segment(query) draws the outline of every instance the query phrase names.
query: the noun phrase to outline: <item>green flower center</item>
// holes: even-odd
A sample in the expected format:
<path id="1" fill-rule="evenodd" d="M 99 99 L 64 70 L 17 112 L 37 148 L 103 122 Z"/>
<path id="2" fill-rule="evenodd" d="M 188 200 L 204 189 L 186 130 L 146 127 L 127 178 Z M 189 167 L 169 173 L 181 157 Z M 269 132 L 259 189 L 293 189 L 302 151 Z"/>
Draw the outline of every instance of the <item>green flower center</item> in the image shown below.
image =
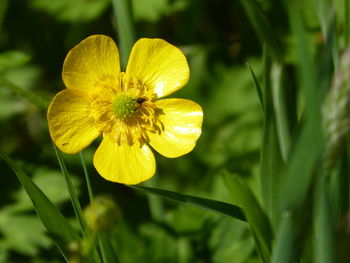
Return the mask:
<path id="1" fill-rule="evenodd" d="M 121 119 L 125 119 L 131 116 L 139 106 L 136 99 L 125 94 L 121 94 L 117 96 L 113 102 L 112 107 L 113 112 L 115 113 L 117 117 Z"/>

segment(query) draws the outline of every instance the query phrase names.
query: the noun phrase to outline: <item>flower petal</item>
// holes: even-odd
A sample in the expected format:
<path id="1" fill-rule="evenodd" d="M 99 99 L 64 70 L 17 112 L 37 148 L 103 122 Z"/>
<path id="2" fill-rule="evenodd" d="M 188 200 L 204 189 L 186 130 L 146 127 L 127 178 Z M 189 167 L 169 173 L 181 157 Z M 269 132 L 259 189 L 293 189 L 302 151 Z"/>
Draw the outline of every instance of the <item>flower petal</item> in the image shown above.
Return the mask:
<path id="1" fill-rule="evenodd" d="M 154 90 L 158 97 L 162 97 L 172 93 L 181 88 L 188 82 L 189 76 L 189 68 L 186 59 L 181 50 L 165 41 L 161 39 L 152 39 L 142 38 L 136 42 L 132 49 L 127 67 L 126 73 L 137 78 Z"/>
<path id="2" fill-rule="evenodd" d="M 110 37 L 103 35 L 92 35 L 82 41 L 69 51 L 65 59 L 63 67 L 62 76 L 64 82 L 67 88 L 76 89 L 81 89 L 86 90 L 93 86 L 106 76 L 115 75 L 120 73 L 119 55 L 118 50 L 114 42 Z"/>
<path id="3" fill-rule="evenodd" d="M 90 106 L 92 102 L 92 97 L 88 96 L 85 92 L 78 90 L 65 89 L 57 94 L 53 99 L 49 107 L 47 115 L 48 121 L 49 131 L 52 139 L 61 150 L 66 153 L 77 153 L 86 147 L 96 138 L 100 135 L 99 130 L 95 127 L 93 119 L 89 118 L 90 110 Z"/>
<path id="4" fill-rule="evenodd" d="M 106 136 L 97 150 L 94 156 L 94 165 L 99 174 L 107 180 L 124 184 L 138 184 L 150 178 L 154 175 L 156 165 L 153 153 L 147 145 L 140 146 L 136 144 L 132 146 L 127 145 L 121 145 L 119 146 Z"/>
<path id="5" fill-rule="evenodd" d="M 194 147 L 199 136 L 200 136 L 203 117 L 203 113 L 200 105 L 190 100 L 180 99 L 166 99 L 162 100 L 156 101 L 156 106 L 164 112 L 158 116 L 159 120 L 163 123 L 165 130 L 160 134 L 149 134 L 150 140 L 150 145 L 158 152 L 166 157 L 173 158 L 183 155 L 191 151 Z"/>

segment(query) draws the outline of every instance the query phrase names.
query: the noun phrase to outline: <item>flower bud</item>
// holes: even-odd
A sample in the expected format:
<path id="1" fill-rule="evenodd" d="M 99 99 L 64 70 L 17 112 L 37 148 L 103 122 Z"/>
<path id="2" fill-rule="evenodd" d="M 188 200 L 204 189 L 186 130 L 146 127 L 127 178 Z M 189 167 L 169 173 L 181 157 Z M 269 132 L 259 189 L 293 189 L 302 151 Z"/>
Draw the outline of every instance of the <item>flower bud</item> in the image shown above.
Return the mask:
<path id="1" fill-rule="evenodd" d="M 111 198 L 107 197 L 97 197 L 84 209 L 84 213 L 87 223 L 89 227 L 93 232 L 97 232 L 109 230 L 113 227 L 118 218 L 120 218 L 121 214 L 119 209 L 115 203 Z"/>

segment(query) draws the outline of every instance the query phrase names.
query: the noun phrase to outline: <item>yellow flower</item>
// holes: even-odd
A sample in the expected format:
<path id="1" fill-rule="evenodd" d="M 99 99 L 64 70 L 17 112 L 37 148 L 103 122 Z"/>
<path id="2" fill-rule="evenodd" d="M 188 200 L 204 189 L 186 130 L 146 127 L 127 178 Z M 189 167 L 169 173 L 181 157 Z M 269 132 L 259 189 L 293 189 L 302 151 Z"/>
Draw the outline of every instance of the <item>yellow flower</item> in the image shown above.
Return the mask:
<path id="1" fill-rule="evenodd" d="M 72 154 L 80 151 L 89 145 L 93 140 L 102 135 L 103 139 L 94 156 L 93 162 L 95 167 L 101 176 L 110 181 L 128 184 L 136 184 L 151 178 L 155 172 L 155 161 L 154 156 L 148 145 L 150 145 L 161 154 L 170 158 L 178 157 L 191 151 L 201 133 L 201 129 L 203 114 L 201 107 L 192 101 L 184 99 L 159 99 L 181 89 L 189 80 L 189 68 L 185 57 L 179 49 L 163 40 L 143 38 L 137 41 L 132 49 L 128 64 L 125 72 L 121 72 L 120 67 L 118 50 L 114 42 L 110 37 L 103 35 L 93 35 L 82 41 L 69 52 L 64 62 L 62 76 L 66 88 L 54 96 L 47 113 L 50 135 L 55 143 L 63 152 Z"/>

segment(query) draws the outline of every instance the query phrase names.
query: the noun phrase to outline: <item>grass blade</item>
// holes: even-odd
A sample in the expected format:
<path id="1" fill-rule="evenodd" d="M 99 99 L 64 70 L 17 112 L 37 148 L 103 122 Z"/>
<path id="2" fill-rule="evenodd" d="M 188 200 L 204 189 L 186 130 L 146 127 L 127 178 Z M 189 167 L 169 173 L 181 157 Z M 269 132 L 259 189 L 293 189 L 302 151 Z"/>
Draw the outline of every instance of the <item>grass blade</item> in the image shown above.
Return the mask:
<path id="1" fill-rule="evenodd" d="M 290 147 L 290 138 L 288 118 L 286 108 L 286 103 L 283 88 L 283 66 L 277 63 L 273 63 L 271 71 L 272 86 L 272 99 L 273 103 L 276 122 L 276 125 L 279 142 L 282 157 L 284 162 L 286 163 Z"/>
<path id="2" fill-rule="evenodd" d="M 104 263 L 117 263 L 120 261 L 115 253 L 110 241 L 108 233 L 103 232 L 99 234 L 99 246 L 100 244 L 102 258 Z"/>
<path id="3" fill-rule="evenodd" d="M 208 199 L 189 195 L 186 195 L 166 190 L 156 188 L 140 186 L 129 186 L 132 188 L 136 189 L 165 198 L 184 204 L 199 208 L 207 211 L 214 212 L 222 214 L 238 219 L 242 221 L 247 221 L 240 207 L 227 203 L 215 200 Z"/>
<path id="4" fill-rule="evenodd" d="M 40 219 L 43 224 L 52 238 L 53 238 L 62 254 L 67 261 L 68 255 L 66 251 L 67 246 L 70 242 L 80 240 L 80 238 L 78 234 L 72 227 L 66 219 L 55 206 L 46 196 L 36 185 L 31 179 L 10 157 L 0 150 L 0 156 L 14 172 L 32 201 L 34 208 Z"/>
<path id="5" fill-rule="evenodd" d="M 278 234 L 276 238 L 276 244 L 274 248 L 274 252 L 272 258 L 272 263 L 281 263 L 279 262 L 287 263 L 298 262 L 297 258 L 295 254 L 297 250 L 291 249 L 294 247 L 295 239 L 294 230 L 295 232 L 295 225 L 293 222 L 292 215 L 288 212 L 282 216 L 280 226 L 278 230 Z"/>
<path id="6" fill-rule="evenodd" d="M 272 93 L 271 82 L 271 63 L 265 47 L 263 55 L 264 73 L 264 84 L 263 89 L 264 95 L 264 103 L 263 101 L 265 116 L 263 126 L 263 136 L 262 145 L 260 153 L 260 171 L 261 187 L 263 196 L 264 206 L 271 219 L 272 225 L 276 225 L 278 214 L 278 197 L 279 179 L 281 167 L 281 156 L 280 149 L 276 127 L 275 115 L 274 113 Z"/>
<path id="7" fill-rule="evenodd" d="M 256 242 L 256 247 L 263 261 L 267 263 L 270 262 L 272 245 L 273 235 L 271 226 L 267 216 L 257 200 L 254 195 L 246 184 L 236 175 L 232 175 L 227 172 L 223 174 L 226 185 L 234 198 L 238 203 L 238 205 L 242 207 Z"/>
<path id="8" fill-rule="evenodd" d="M 309 228 L 310 207 L 306 206 L 311 188 L 314 181 L 315 169 L 324 144 L 323 140 L 321 123 L 320 104 L 322 97 L 322 92 L 318 85 L 316 77 L 316 70 L 317 66 L 314 62 L 312 53 L 310 47 L 313 45 L 309 42 L 302 15 L 302 1 L 292 1 L 287 3 L 289 19 L 296 46 L 297 62 L 296 67 L 298 70 L 298 84 L 302 91 L 305 99 L 305 111 L 303 124 L 291 150 L 286 166 L 284 179 L 280 186 L 279 193 L 280 209 L 282 216 L 272 260 L 273 263 L 284 262 L 300 262 L 300 246 L 303 242 L 305 237 L 305 229 Z M 304 214 L 308 218 L 303 218 Z"/>
<path id="9" fill-rule="evenodd" d="M 80 152 L 79 154 L 83 169 L 86 183 L 87 188 L 90 202 L 92 201 L 93 197 L 93 193 L 91 185 L 90 177 L 88 172 L 86 166 L 83 154 L 83 152 Z"/>
<path id="10" fill-rule="evenodd" d="M 254 86 L 257 92 L 260 104 L 261 107 L 263 112 L 264 112 L 264 99 L 263 95 L 262 90 L 259 83 L 257 78 L 253 70 L 249 64 L 247 62 L 247 65 L 250 71 L 252 78 Z"/>
<path id="11" fill-rule="evenodd" d="M 324 263 L 329 263 L 338 262 L 335 257 L 334 246 L 332 217 L 334 214 L 334 209 L 330 209 L 330 204 L 329 193 L 326 181 L 327 178 L 323 176 L 321 179 L 315 192 L 315 201 L 316 205 L 314 217 L 315 231 L 315 246 L 314 248 L 315 262 Z"/>
<path id="12" fill-rule="evenodd" d="M 255 0 L 241 0 L 240 2 L 248 16 L 252 25 L 261 41 L 267 45 L 269 54 L 275 59 L 281 60 L 283 53 L 282 47 L 277 38 L 275 32 L 269 23 L 263 11 Z"/>
<path id="13" fill-rule="evenodd" d="M 75 214 L 83 233 L 86 233 L 86 224 L 82 214 L 82 210 L 76 194 L 74 190 L 74 187 L 72 183 L 66 167 L 61 153 L 59 149 L 53 144 L 54 149 L 60 166 L 62 172 L 65 178 L 66 183 L 70 194 L 70 197 Z"/>
<path id="14" fill-rule="evenodd" d="M 133 26 L 131 9 L 130 5 L 130 1 L 126 0 L 112 0 L 113 8 L 115 16 L 117 29 L 117 33 L 119 41 L 119 45 L 121 54 L 121 64 L 123 69 L 127 68 L 126 67 L 131 48 L 135 40 L 134 26 Z"/>
<path id="15" fill-rule="evenodd" d="M 281 209 L 293 209 L 301 205 L 305 200 L 307 192 L 310 187 L 312 181 L 313 169 L 322 151 L 324 142 L 322 133 L 320 107 L 322 94 L 316 82 L 316 66 L 313 60 L 311 52 L 309 48 L 310 44 L 307 39 L 302 18 L 298 15 L 301 11 L 301 1 L 297 1 L 289 3 L 289 15 L 293 32 L 296 38 L 298 59 L 299 79 L 299 85 L 302 89 L 305 99 L 305 122 L 298 137 L 297 137 L 288 161 L 286 169 L 286 175 L 283 186 L 281 185 L 280 193 Z"/>
<path id="16" fill-rule="evenodd" d="M 332 1 L 326 0 L 322 0 L 317 2 L 317 7 L 318 15 L 320 22 L 321 28 L 326 41 L 332 41 L 332 43 L 337 43 L 336 27 L 335 22 L 335 9 L 334 9 Z M 333 61 L 333 65 L 336 69 L 339 63 L 339 58 L 338 49 L 336 44 L 334 44 L 330 46 L 330 47 L 332 51 Z"/>

